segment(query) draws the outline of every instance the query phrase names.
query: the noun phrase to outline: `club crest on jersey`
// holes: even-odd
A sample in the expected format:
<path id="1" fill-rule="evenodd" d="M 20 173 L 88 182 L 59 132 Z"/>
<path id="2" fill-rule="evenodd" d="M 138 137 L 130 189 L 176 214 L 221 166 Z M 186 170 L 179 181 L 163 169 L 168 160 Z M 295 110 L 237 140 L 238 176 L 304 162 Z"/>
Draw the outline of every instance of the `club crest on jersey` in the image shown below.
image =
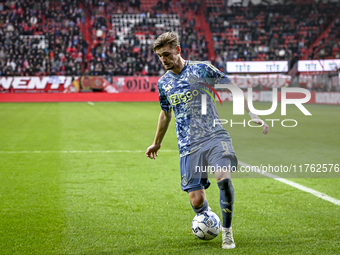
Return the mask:
<path id="1" fill-rule="evenodd" d="M 198 79 L 199 78 L 194 75 L 190 75 L 188 78 L 188 80 L 189 84 L 193 84 L 192 85 L 197 83 Z"/>

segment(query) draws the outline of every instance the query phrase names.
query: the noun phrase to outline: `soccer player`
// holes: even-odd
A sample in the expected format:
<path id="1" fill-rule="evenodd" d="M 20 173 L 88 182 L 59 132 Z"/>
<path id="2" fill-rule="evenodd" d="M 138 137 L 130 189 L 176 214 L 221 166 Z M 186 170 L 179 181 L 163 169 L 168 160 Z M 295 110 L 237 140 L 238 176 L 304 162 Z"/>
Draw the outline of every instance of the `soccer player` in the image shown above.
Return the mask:
<path id="1" fill-rule="evenodd" d="M 166 133 L 174 111 L 177 138 L 180 157 L 181 188 L 188 193 L 191 205 L 195 213 L 211 210 L 205 195 L 205 191 L 210 185 L 207 168 L 213 170 L 220 193 L 220 205 L 223 217 L 222 230 L 222 248 L 227 249 L 235 248 L 231 225 L 233 212 L 234 196 L 234 189 L 231 177 L 231 172 L 237 169 L 237 160 L 229 134 L 218 121 L 219 117 L 211 95 L 214 84 L 232 84 L 231 80 L 223 73 L 208 62 L 202 62 L 185 60 L 180 56 L 181 50 L 178 35 L 174 32 L 167 32 L 160 35 L 154 43 L 154 50 L 167 71 L 158 81 L 159 99 L 161 107 L 156 134 L 153 144 L 147 148 L 145 155 L 151 159 L 155 159 L 161 146 L 162 141 Z M 245 99 L 244 107 L 254 122 L 263 126 L 263 133 L 267 134 L 269 126 L 256 115 L 250 112 Z M 204 113 L 202 110 L 205 102 L 206 109 Z"/>

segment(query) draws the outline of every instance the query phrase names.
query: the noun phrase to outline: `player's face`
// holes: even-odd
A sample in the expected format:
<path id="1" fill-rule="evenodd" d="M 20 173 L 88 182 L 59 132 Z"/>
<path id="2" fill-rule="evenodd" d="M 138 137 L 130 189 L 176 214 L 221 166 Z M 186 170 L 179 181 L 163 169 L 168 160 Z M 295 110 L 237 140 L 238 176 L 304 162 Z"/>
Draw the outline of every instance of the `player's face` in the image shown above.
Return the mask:
<path id="1" fill-rule="evenodd" d="M 180 48 L 178 45 L 176 48 L 172 48 L 168 45 L 165 46 L 156 50 L 156 54 L 157 54 L 159 58 L 166 70 L 171 70 L 175 68 L 179 65 L 180 57 Z"/>

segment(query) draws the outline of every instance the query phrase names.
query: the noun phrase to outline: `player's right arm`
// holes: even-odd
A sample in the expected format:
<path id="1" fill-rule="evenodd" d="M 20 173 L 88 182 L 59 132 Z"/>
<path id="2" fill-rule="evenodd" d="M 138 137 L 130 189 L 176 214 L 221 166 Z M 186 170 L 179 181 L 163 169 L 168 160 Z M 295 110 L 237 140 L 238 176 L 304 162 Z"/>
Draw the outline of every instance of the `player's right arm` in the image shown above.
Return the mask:
<path id="1" fill-rule="evenodd" d="M 159 117 L 156 134 L 155 137 L 153 144 L 146 149 L 145 155 L 151 159 L 155 159 L 155 156 L 158 156 L 158 150 L 160 149 L 162 141 L 167 131 L 172 117 L 172 115 L 171 108 L 168 112 L 164 110 L 161 110 Z"/>

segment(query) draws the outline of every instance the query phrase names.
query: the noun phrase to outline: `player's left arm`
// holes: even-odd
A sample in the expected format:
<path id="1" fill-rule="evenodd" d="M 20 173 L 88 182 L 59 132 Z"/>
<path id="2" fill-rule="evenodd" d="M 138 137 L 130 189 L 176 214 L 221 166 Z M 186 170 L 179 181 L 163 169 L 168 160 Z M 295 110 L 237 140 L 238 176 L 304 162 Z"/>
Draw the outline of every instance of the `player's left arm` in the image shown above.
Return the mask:
<path id="1" fill-rule="evenodd" d="M 259 116 L 253 113 L 249 110 L 248 103 L 246 96 L 244 94 L 244 109 L 246 110 L 253 122 L 259 125 L 262 125 L 263 129 L 263 133 L 266 134 L 268 133 L 269 129 L 269 127 L 266 122 L 262 120 Z M 231 80 L 230 84 L 236 86 L 238 86 L 232 81 Z"/>
<path id="2" fill-rule="evenodd" d="M 213 78 L 215 83 L 221 83 L 225 82 L 231 85 L 236 86 L 237 86 L 234 82 L 229 79 L 225 74 L 212 65 L 210 64 L 206 64 L 206 67 L 208 68 L 205 69 L 210 77 Z M 269 126 L 260 118 L 255 114 L 250 111 L 248 106 L 248 102 L 245 95 L 244 96 L 244 108 L 248 113 L 253 122 L 259 125 L 262 125 L 264 134 L 267 134 L 269 130 Z"/>

